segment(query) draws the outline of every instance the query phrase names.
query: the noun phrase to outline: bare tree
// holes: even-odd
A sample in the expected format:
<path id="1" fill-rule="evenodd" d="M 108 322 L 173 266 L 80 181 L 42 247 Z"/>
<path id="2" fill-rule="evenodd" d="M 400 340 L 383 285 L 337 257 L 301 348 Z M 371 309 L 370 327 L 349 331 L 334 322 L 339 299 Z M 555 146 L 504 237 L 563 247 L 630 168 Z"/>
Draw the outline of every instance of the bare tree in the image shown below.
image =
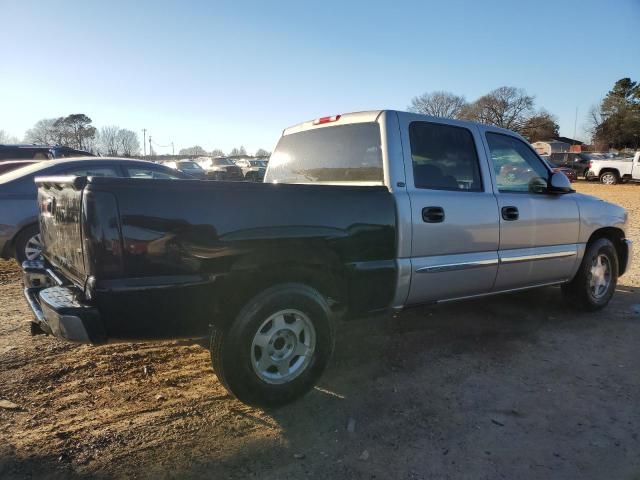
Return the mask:
<path id="1" fill-rule="evenodd" d="M 272 153 L 265 150 L 266 149 L 259 148 L 255 153 L 255 157 L 269 157 L 271 154 Z"/>
<path id="2" fill-rule="evenodd" d="M 19 142 L 18 138 L 14 136 L 9 134 L 4 130 L 0 130 L 0 144 L 15 144 L 19 143 Z"/>
<path id="3" fill-rule="evenodd" d="M 125 129 L 118 130 L 116 138 L 119 152 L 125 157 L 129 157 L 136 154 L 140 152 L 140 145 L 137 134 L 133 131 Z"/>
<path id="4" fill-rule="evenodd" d="M 25 134 L 25 141 L 28 143 L 44 144 L 51 145 L 59 144 L 61 140 L 58 129 L 55 128 L 54 125 L 58 119 L 52 118 L 54 119 L 44 119 L 40 120 L 30 129 Z"/>
<path id="5" fill-rule="evenodd" d="M 233 148 L 231 152 L 230 151 L 230 156 L 235 156 L 248 155 L 244 146 L 240 146 L 239 148 Z"/>
<path id="6" fill-rule="evenodd" d="M 103 152 L 107 155 L 112 155 L 110 156 L 118 155 L 119 144 L 119 140 L 118 136 L 120 129 L 118 126 L 113 125 L 111 126 L 106 126 L 101 128 L 99 134 L 99 143 Z"/>
<path id="7" fill-rule="evenodd" d="M 465 98 L 446 91 L 433 91 L 413 98 L 408 109 L 413 112 L 429 115 L 436 117 L 455 118 L 459 118 L 461 112 L 467 105 Z"/>
<path id="8" fill-rule="evenodd" d="M 225 155 L 225 153 L 220 149 L 218 149 L 214 148 L 210 153 L 212 156 L 217 157 L 224 157 Z"/>
<path id="9" fill-rule="evenodd" d="M 534 107 L 534 97 L 527 95 L 523 89 L 505 86 L 496 89 L 481 97 L 464 109 L 461 113 L 461 117 L 463 118 L 512 130 L 522 132 L 528 120 L 535 114 Z"/>

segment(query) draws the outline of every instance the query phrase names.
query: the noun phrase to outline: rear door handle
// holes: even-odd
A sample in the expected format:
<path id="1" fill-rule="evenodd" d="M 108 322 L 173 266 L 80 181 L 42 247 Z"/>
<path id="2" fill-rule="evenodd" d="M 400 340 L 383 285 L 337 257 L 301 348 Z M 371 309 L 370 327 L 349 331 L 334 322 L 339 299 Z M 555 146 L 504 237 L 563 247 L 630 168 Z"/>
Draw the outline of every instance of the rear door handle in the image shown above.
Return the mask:
<path id="1" fill-rule="evenodd" d="M 502 218 L 506 221 L 513 221 L 518 220 L 519 216 L 519 212 L 517 207 L 513 206 L 504 206 L 506 207 L 502 207 L 501 212 Z"/>
<path id="2" fill-rule="evenodd" d="M 442 207 L 434 206 L 424 207 L 422 210 L 422 217 L 424 222 L 429 223 L 440 223 L 444 221 L 445 217 L 445 213 Z"/>

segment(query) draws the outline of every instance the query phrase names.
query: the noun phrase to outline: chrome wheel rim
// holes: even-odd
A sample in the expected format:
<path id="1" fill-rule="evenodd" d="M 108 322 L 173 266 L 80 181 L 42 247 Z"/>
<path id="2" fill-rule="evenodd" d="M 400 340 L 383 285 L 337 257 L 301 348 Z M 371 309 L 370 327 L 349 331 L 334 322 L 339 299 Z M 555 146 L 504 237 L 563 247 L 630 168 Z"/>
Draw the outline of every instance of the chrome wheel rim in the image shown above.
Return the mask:
<path id="1" fill-rule="evenodd" d="M 614 176 L 611 174 L 604 174 L 602 177 L 602 183 L 610 185 L 614 183 Z"/>
<path id="2" fill-rule="evenodd" d="M 281 384 L 289 382 L 303 373 L 310 363 L 315 349 L 316 339 L 315 328 L 307 315 L 297 310 L 287 309 L 275 313 L 262 323 L 254 336 L 251 347 L 251 362 L 255 373 L 262 381 L 272 384 Z"/>
<path id="3" fill-rule="evenodd" d="M 590 271 L 590 288 L 592 296 L 596 299 L 600 299 L 607 294 L 611 281 L 611 269 L 609 259 L 606 255 L 600 254 L 593 259 Z"/>
<path id="4" fill-rule="evenodd" d="M 41 236 L 39 233 L 29 238 L 25 245 L 24 252 L 26 260 L 36 260 L 41 256 L 42 252 L 42 245 Z"/>

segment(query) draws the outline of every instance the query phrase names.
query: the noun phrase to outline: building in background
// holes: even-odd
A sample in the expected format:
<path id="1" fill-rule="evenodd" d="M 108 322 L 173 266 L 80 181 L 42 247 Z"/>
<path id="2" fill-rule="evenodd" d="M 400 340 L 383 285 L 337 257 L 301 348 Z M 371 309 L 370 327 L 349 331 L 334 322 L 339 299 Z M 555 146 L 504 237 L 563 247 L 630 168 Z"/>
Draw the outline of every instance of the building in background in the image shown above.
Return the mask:
<path id="1" fill-rule="evenodd" d="M 549 155 L 553 153 L 562 153 L 569 152 L 571 145 L 565 142 L 557 140 L 548 140 L 544 141 L 538 141 L 531 144 L 539 155 Z"/>

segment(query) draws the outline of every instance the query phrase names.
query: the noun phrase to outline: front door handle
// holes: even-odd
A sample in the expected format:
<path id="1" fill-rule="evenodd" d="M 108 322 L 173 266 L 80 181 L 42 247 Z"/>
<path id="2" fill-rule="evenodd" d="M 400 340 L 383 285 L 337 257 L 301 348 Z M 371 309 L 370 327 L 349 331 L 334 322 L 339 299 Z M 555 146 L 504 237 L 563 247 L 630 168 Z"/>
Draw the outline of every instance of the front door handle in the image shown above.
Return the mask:
<path id="1" fill-rule="evenodd" d="M 443 222 L 445 217 L 445 213 L 442 207 L 430 206 L 431 207 L 426 207 L 422 209 L 422 217 L 424 222 L 429 223 L 439 223 Z"/>
<path id="2" fill-rule="evenodd" d="M 519 212 L 517 207 L 513 206 L 504 206 L 506 207 L 502 207 L 501 212 L 502 218 L 506 221 L 513 221 L 518 220 L 519 216 Z"/>

